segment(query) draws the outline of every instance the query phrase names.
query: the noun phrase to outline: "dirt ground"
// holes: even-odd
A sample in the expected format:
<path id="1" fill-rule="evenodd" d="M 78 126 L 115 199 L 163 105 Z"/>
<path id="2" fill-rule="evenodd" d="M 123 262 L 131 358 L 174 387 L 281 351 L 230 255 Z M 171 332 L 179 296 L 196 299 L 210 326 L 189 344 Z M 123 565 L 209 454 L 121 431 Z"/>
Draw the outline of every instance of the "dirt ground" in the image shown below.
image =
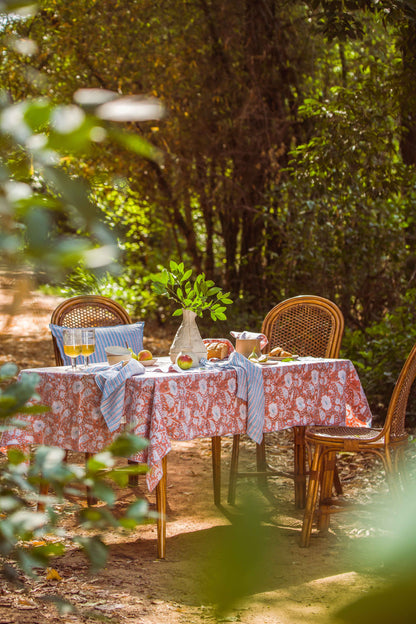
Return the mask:
<path id="1" fill-rule="evenodd" d="M 348 490 L 360 500 L 361 510 L 337 514 L 326 537 L 313 536 L 310 548 L 302 550 L 298 544 L 302 513 L 293 506 L 293 483 L 280 478 L 272 482 L 266 494 L 259 492 L 253 480 L 239 484 L 237 506 L 227 506 L 226 495 L 231 439 L 223 439 L 223 508 L 218 508 L 213 504 L 210 440 L 175 443 L 168 459 L 168 494 L 167 557 L 163 561 L 156 559 L 156 525 L 152 523 L 139 527 L 131 533 L 114 532 L 105 536 L 110 548 L 110 557 L 104 570 L 94 576 L 89 573 L 87 561 L 80 552 L 72 548 L 54 564 L 61 580 L 48 579 L 43 571 L 37 580 L 27 580 L 26 590 L 0 583 L 0 624 L 15 623 L 31 624 L 49 622 L 130 622 L 136 624 L 183 623 L 200 624 L 217 621 L 238 622 L 245 624 L 319 624 L 337 621 L 334 615 L 337 609 L 384 583 L 383 566 L 371 559 L 371 548 L 386 531 L 370 512 L 377 491 L 385 491 L 380 467 L 370 462 L 344 461 L 341 474 L 348 483 Z M 23 302 L 13 301 L 17 277 L 0 276 L 0 362 L 13 361 L 21 368 L 54 364 L 52 345 L 48 327 L 51 312 L 59 300 L 32 292 Z M 172 337 L 145 326 L 145 345 L 157 356 L 165 355 Z M 154 498 L 141 482 L 137 488 L 120 489 L 117 494 L 117 508 L 121 511 L 135 496 L 146 497 L 153 508 Z M 69 532 L 76 531 L 74 499 L 58 506 L 63 525 Z M 60 616 L 50 600 L 55 593 L 72 602 L 77 611 Z M 242 463 L 252 467 L 254 458 L 253 444 L 244 439 L 242 446 Z M 280 449 L 272 459 L 283 467 L 291 463 L 290 451 Z M 214 605 L 225 603 L 233 594 L 237 600 L 221 616 L 215 613 Z M 271 453 L 275 440 L 290 442 L 290 432 L 268 438 L 267 446 Z M 242 508 L 243 495 L 252 492 L 249 515 Z M 71 460 L 81 462 L 83 458 L 74 454 Z"/>

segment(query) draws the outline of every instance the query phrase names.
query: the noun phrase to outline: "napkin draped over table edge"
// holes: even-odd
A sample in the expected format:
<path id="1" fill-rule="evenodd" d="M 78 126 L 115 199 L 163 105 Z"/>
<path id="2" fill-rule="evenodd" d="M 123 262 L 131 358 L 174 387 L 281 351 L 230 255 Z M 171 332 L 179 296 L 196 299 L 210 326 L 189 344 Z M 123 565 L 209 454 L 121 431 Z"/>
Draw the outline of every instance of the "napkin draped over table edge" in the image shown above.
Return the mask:
<path id="1" fill-rule="evenodd" d="M 262 442 L 265 416 L 265 401 L 263 380 L 263 376 L 261 367 L 252 362 L 238 352 L 234 351 L 226 361 L 215 361 L 201 360 L 200 365 L 209 368 L 231 368 L 235 370 L 237 374 L 237 397 L 247 402 L 247 435 L 255 442 L 259 444 Z"/>
<path id="2" fill-rule="evenodd" d="M 96 367 L 92 370 L 95 374 L 95 381 L 102 393 L 102 397 L 100 405 L 100 409 L 104 419 L 110 431 L 113 432 L 118 429 L 122 421 L 125 391 L 125 383 L 127 379 L 135 375 L 144 374 L 145 368 L 141 363 L 134 359 L 130 359 L 124 366 L 122 362 L 110 367 Z"/>

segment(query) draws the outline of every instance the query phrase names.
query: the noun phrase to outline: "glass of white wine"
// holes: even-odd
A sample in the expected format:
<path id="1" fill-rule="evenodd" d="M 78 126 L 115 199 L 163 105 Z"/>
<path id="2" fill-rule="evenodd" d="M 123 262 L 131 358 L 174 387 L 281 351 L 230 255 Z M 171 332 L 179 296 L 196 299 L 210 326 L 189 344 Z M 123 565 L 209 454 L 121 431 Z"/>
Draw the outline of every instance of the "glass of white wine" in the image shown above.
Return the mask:
<path id="1" fill-rule="evenodd" d="M 82 330 L 82 348 L 81 353 L 85 360 L 85 368 L 88 368 L 89 364 L 89 356 L 93 354 L 95 350 L 95 328 L 86 328 Z"/>
<path id="2" fill-rule="evenodd" d="M 77 328 L 63 328 L 63 344 L 64 352 L 71 360 L 71 369 L 72 371 L 76 370 L 76 360 L 77 356 L 81 355 L 82 349 L 82 333 L 81 329 Z"/>

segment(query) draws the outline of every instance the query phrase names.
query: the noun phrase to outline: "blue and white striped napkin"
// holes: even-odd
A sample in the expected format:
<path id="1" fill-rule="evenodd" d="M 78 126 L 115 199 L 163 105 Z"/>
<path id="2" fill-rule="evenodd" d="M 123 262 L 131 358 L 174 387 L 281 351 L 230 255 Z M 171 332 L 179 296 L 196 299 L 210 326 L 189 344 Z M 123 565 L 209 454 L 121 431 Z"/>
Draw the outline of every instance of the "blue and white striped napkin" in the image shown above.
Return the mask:
<path id="1" fill-rule="evenodd" d="M 233 351 L 226 362 L 217 362 L 201 361 L 199 365 L 215 368 L 232 368 L 236 370 L 237 376 L 237 397 L 246 401 L 248 414 L 247 423 L 247 435 L 258 444 L 262 443 L 265 413 L 265 404 L 263 378 L 261 367 L 252 362 L 238 352 Z"/>
<path id="2" fill-rule="evenodd" d="M 145 373 L 145 367 L 135 359 L 131 359 L 124 367 L 121 362 L 106 369 L 97 371 L 95 376 L 95 380 L 102 393 L 102 397 L 100 407 L 102 414 L 110 431 L 112 432 L 118 429 L 121 424 L 124 404 L 125 388 L 125 381 L 132 376 Z"/>

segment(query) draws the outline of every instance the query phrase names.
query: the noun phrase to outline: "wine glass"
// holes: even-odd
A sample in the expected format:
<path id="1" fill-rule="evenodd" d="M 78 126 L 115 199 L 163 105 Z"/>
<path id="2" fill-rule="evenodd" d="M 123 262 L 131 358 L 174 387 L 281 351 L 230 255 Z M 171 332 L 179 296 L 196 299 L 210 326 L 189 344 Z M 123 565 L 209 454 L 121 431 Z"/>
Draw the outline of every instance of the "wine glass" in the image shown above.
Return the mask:
<path id="1" fill-rule="evenodd" d="M 65 355 L 69 356 L 71 360 L 71 369 L 72 371 L 76 370 L 76 360 L 77 356 L 81 354 L 82 350 L 82 334 L 81 329 L 77 328 L 63 328 L 63 346 Z"/>
<path id="2" fill-rule="evenodd" d="M 85 362 L 84 368 L 88 368 L 89 364 L 89 356 L 93 354 L 95 350 L 95 328 L 86 328 L 82 330 L 82 349 L 81 354 L 84 356 Z"/>

